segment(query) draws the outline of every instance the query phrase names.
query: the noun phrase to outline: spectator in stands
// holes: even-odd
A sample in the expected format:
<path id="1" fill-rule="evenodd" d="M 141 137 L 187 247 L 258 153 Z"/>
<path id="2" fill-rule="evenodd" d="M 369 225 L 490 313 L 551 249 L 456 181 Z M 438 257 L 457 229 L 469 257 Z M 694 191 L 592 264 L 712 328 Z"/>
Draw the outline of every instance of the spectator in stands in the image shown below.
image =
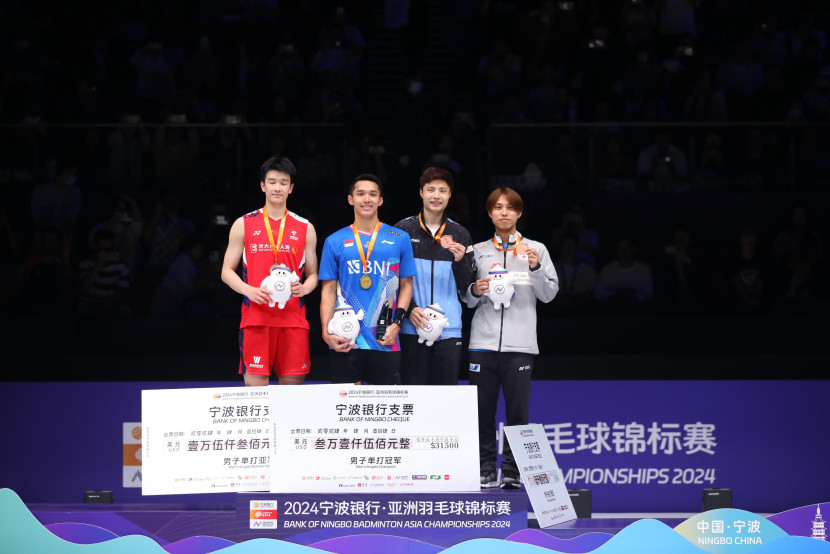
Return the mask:
<path id="1" fill-rule="evenodd" d="M 72 159 L 60 158 L 55 162 L 55 172 L 54 177 L 51 181 L 35 187 L 31 196 L 31 211 L 36 238 L 47 227 L 53 228 L 66 237 L 74 237 L 82 201 L 81 189 L 77 186 L 77 165 Z"/>
<path id="2" fill-rule="evenodd" d="M 124 113 L 120 119 L 120 125 L 112 128 L 107 139 L 107 144 L 110 150 L 108 165 L 108 180 L 111 186 L 134 194 L 144 187 L 151 142 L 151 138 L 144 125 L 139 114 L 131 113 Z"/>
<path id="3" fill-rule="evenodd" d="M 622 143 L 622 135 L 610 135 L 605 139 L 604 144 L 600 143 L 600 150 L 594 165 L 595 176 L 599 183 L 600 189 L 610 192 L 633 191 L 631 186 L 636 173 L 636 167 L 633 157 L 627 153 Z"/>
<path id="4" fill-rule="evenodd" d="M 93 239 L 94 246 L 91 255 L 80 263 L 78 268 L 80 295 L 78 303 L 78 315 L 96 318 L 125 317 L 130 315 L 131 311 L 127 297 L 131 287 L 131 273 L 129 267 L 120 258 L 119 253 L 115 250 L 114 236 L 111 230 L 104 228 L 98 230 Z"/>
<path id="5" fill-rule="evenodd" d="M 651 181 L 657 190 L 681 191 L 688 188 L 683 184 L 689 176 L 687 158 L 685 153 L 671 142 L 671 135 L 663 130 L 656 133 L 655 143 L 640 152 L 637 163 L 637 172 L 639 177 Z"/>
<path id="6" fill-rule="evenodd" d="M 153 214 L 146 222 L 142 235 L 142 244 L 146 253 L 145 262 L 138 277 L 136 289 L 136 296 L 137 306 L 146 309 L 149 305 L 153 292 L 158 285 L 176 256 L 185 238 L 194 232 L 193 222 L 179 214 L 180 204 L 179 197 L 170 191 L 156 202 Z"/>
<path id="7" fill-rule="evenodd" d="M 364 132 L 355 140 L 346 140 L 346 159 L 341 172 L 340 180 L 344 182 L 350 178 L 349 176 L 370 173 L 378 176 L 381 182 L 387 182 L 386 160 L 386 146 L 376 144 L 368 133 Z"/>
<path id="8" fill-rule="evenodd" d="M 635 258 L 636 249 L 633 242 L 630 238 L 624 237 L 617 240 L 615 249 L 616 259 L 603 265 L 597 278 L 595 293 L 596 297 L 607 309 L 629 313 L 639 312 L 645 309 L 653 297 L 653 280 L 651 268 Z"/>
<path id="9" fill-rule="evenodd" d="M 292 105 L 297 103 L 302 99 L 306 77 L 306 69 L 303 61 L 294 42 L 289 40 L 283 40 L 277 45 L 275 54 L 267 60 L 267 73 L 272 93 L 283 95 Z"/>
<path id="10" fill-rule="evenodd" d="M 735 119 L 744 119 L 743 115 L 747 113 L 747 109 L 751 104 L 755 94 L 760 90 L 763 82 L 763 72 L 761 64 L 751 58 L 750 46 L 747 40 L 742 40 L 736 43 L 730 56 L 718 66 L 715 78 L 715 87 L 725 94 L 730 113 L 736 114 Z"/>
<path id="11" fill-rule="evenodd" d="M 588 227 L 585 207 L 581 204 L 573 204 L 563 214 L 560 225 L 552 234 L 552 251 L 555 258 L 563 255 L 563 236 L 572 235 L 577 238 L 577 250 L 575 254 L 577 260 L 596 269 L 600 246 L 599 233 L 594 229 Z"/>
<path id="12" fill-rule="evenodd" d="M 660 307 L 670 313 L 695 313 L 700 311 L 704 300 L 709 297 L 706 288 L 706 274 L 704 269 L 707 263 L 701 250 L 696 247 L 691 231 L 688 227 L 680 225 L 674 228 L 669 244 L 665 246 L 661 257 L 654 270 L 655 293 L 656 300 Z"/>
<path id="13" fill-rule="evenodd" d="M 623 43 L 628 53 L 634 52 L 641 44 L 651 44 L 656 34 L 659 23 L 657 11 L 652 3 L 641 0 L 629 0 L 623 3 L 619 20 L 622 31 Z"/>
<path id="14" fill-rule="evenodd" d="M 784 285 L 785 291 L 782 298 L 777 301 L 774 307 L 778 313 L 791 314 L 804 314 L 827 313 L 828 307 L 828 295 L 830 284 L 830 276 L 826 262 L 820 255 L 820 241 L 817 235 L 808 235 L 801 244 L 799 249 L 789 255 L 789 263 L 784 276 Z"/>
<path id="15" fill-rule="evenodd" d="M 697 0 L 657 0 L 656 5 L 660 20 L 659 31 L 660 36 L 669 38 L 676 37 L 685 33 L 693 35 L 697 34 L 696 14 Z"/>
<path id="16" fill-rule="evenodd" d="M 764 65 L 782 66 L 786 63 L 789 52 L 789 38 L 786 32 L 781 30 L 778 16 L 774 13 L 767 13 L 762 20 L 756 23 L 753 36 L 750 42 L 751 51 L 753 58 L 758 60 Z"/>
<path id="17" fill-rule="evenodd" d="M 594 293 L 597 275 L 596 270 L 590 265 L 579 259 L 578 255 L 579 249 L 579 236 L 575 232 L 567 231 L 559 239 L 559 261 L 554 264 L 559 280 L 559 292 L 557 296 L 557 306 L 575 314 L 583 313 L 593 305 L 595 300 Z"/>
<path id="18" fill-rule="evenodd" d="M 157 127 L 153 140 L 153 158 L 156 172 L 155 177 L 155 183 L 160 188 L 172 188 L 182 190 L 189 190 L 194 182 L 195 166 L 199 158 L 200 148 L 199 134 L 195 128 L 186 128 L 187 118 L 184 113 L 172 113 L 167 116 L 165 123 Z"/>
<path id="19" fill-rule="evenodd" d="M 70 239 L 63 237 L 57 229 L 50 227 L 44 228 L 36 240 L 35 248 L 27 253 L 23 262 L 18 269 L 13 289 L 13 311 L 27 317 L 45 316 L 50 317 L 59 316 L 65 313 L 74 271 L 72 265 L 71 254 L 72 248 Z M 48 295 L 43 293 L 49 291 Z"/>
<path id="20" fill-rule="evenodd" d="M 156 203 L 153 215 L 147 222 L 143 232 L 142 237 L 148 248 L 147 264 L 150 269 L 165 271 L 176 255 L 181 244 L 185 237 L 193 233 L 194 229 L 191 221 L 180 215 L 180 198 L 175 194 L 169 191 Z"/>
<path id="21" fill-rule="evenodd" d="M 725 98 L 721 92 L 713 88 L 712 77 L 707 67 L 699 72 L 696 86 L 685 102 L 683 110 L 683 117 L 684 121 L 724 123 L 728 121 L 728 112 Z"/>
<path id="22" fill-rule="evenodd" d="M 219 127 L 211 127 L 205 130 L 200 149 L 204 151 L 205 155 L 202 163 L 205 168 L 204 173 L 211 189 L 215 191 L 237 190 L 242 186 L 241 177 L 244 170 L 245 153 L 250 151 L 254 142 L 250 127 L 246 125 L 247 121 L 244 112 L 244 107 L 236 105 L 227 113 L 218 119 Z"/>
<path id="23" fill-rule="evenodd" d="M 556 190 L 572 190 L 585 188 L 587 183 L 587 162 L 579 149 L 574 146 L 574 138 L 572 133 L 568 131 L 561 131 L 556 134 L 553 144 L 553 148 L 542 154 L 542 169 L 547 179 Z"/>
<path id="24" fill-rule="evenodd" d="M 784 267 L 790 264 L 790 257 L 797 252 L 804 252 L 808 243 L 813 244 L 817 251 L 817 258 L 823 258 L 823 253 L 820 234 L 816 229 L 811 219 L 810 211 L 805 204 L 796 204 L 790 209 L 789 220 L 777 233 L 771 247 L 771 255 L 773 263 L 780 267 Z"/>
<path id="25" fill-rule="evenodd" d="M 702 146 L 697 166 L 694 177 L 694 190 L 720 190 L 725 179 L 725 165 L 723 141 L 722 137 L 717 133 L 713 131 L 708 131 L 702 139 Z"/>
<path id="26" fill-rule="evenodd" d="M 327 149 L 321 147 L 319 139 L 312 135 L 307 135 L 305 139 L 305 148 L 297 163 L 297 173 L 302 176 L 303 191 L 312 192 L 326 190 L 333 190 L 337 182 L 337 164 L 335 158 Z"/>
<path id="27" fill-rule="evenodd" d="M 150 307 L 150 315 L 160 317 L 191 316 L 200 316 L 211 315 L 215 313 L 206 303 L 198 300 L 199 294 L 210 288 L 211 284 L 207 279 L 205 268 L 201 264 L 205 254 L 205 245 L 202 239 L 195 235 L 190 235 L 183 240 L 181 250 L 168 269 L 153 295 Z"/>
<path id="28" fill-rule="evenodd" d="M 139 106 L 139 112 L 144 120 L 150 122 L 157 122 L 161 120 L 161 115 L 164 107 L 172 98 L 175 87 L 175 81 L 173 69 L 168 63 L 164 55 L 163 45 L 157 41 L 147 42 L 141 49 L 135 51 L 130 58 L 130 63 L 134 71 L 135 83 L 135 97 Z"/>
<path id="29" fill-rule="evenodd" d="M 119 254 L 119 258 L 133 270 L 137 267 L 139 261 L 140 243 L 144 222 L 144 217 L 139 207 L 131 197 L 124 195 L 118 195 L 113 201 L 111 211 L 106 219 L 95 224 L 89 234 L 89 245 L 94 248 L 94 241 L 98 231 L 105 228 L 110 230 L 113 234 L 113 249 Z"/>
<path id="30" fill-rule="evenodd" d="M 739 250 L 730 263 L 730 270 L 729 279 L 732 289 L 731 307 L 739 313 L 748 314 L 756 314 L 766 307 L 767 299 L 767 291 L 772 277 L 768 262 L 761 255 L 758 246 L 758 235 L 754 228 L 746 227 L 741 232 L 739 238 Z"/>
<path id="31" fill-rule="evenodd" d="M 214 121 L 218 116 L 217 102 L 224 79 L 222 63 L 220 57 L 214 53 L 210 38 L 204 35 L 199 38 L 193 53 L 185 59 L 183 68 L 184 80 L 187 90 L 193 101 L 195 110 L 200 116 L 201 121 L 208 122 Z"/>

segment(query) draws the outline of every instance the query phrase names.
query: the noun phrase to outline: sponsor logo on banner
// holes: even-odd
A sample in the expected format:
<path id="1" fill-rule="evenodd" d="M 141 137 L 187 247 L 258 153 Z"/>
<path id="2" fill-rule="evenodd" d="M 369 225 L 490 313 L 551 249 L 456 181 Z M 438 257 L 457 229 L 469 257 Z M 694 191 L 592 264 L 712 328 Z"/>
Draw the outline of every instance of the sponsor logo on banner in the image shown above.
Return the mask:
<path id="1" fill-rule="evenodd" d="M 412 479 L 415 480 L 427 480 L 427 475 L 412 475 Z"/>
<path id="2" fill-rule="evenodd" d="M 269 501 L 250 501 L 250 529 L 276 529 L 278 525 L 278 515 L 277 502 Z"/>
<path id="3" fill-rule="evenodd" d="M 126 488 L 142 488 L 142 427 L 140 422 L 122 422 L 122 444 L 123 450 L 122 473 L 122 486 Z"/>

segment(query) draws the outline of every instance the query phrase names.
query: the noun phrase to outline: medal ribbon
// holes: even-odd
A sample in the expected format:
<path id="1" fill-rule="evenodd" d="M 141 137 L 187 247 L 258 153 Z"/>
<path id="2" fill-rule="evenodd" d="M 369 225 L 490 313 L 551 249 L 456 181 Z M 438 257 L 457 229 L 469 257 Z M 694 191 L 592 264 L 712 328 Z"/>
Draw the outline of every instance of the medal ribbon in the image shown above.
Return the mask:
<path id="1" fill-rule="evenodd" d="M 422 229 L 433 237 L 435 241 L 439 243 L 447 224 L 445 221 L 439 229 L 434 236 L 433 236 L 431 231 L 429 231 L 423 222 L 422 215 L 420 212 L 418 215 L 419 223 Z"/>
<path id="2" fill-rule="evenodd" d="M 364 274 L 368 273 L 368 261 L 372 251 L 381 224 L 378 220 L 373 232 L 365 254 L 363 248 L 357 227 L 357 224 L 356 220 L 352 227 L 356 245 L 357 245 L 361 260 Z"/>
<path id="3" fill-rule="evenodd" d="M 277 244 L 275 245 L 272 231 L 267 210 L 267 206 L 263 206 L 263 211 L 265 224 L 271 248 L 275 256 L 275 261 L 278 261 L 278 253 L 282 243 L 288 213 L 287 210 L 281 221 L 278 234 Z"/>
<path id="4" fill-rule="evenodd" d="M 508 248 L 505 244 L 504 247 L 497 239 L 495 235 L 493 238 L 493 243 L 497 250 L 506 251 L 512 251 L 514 255 L 517 255 L 516 249 L 520 243 L 522 238 L 520 234 L 518 234 L 516 242 L 512 248 Z"/>

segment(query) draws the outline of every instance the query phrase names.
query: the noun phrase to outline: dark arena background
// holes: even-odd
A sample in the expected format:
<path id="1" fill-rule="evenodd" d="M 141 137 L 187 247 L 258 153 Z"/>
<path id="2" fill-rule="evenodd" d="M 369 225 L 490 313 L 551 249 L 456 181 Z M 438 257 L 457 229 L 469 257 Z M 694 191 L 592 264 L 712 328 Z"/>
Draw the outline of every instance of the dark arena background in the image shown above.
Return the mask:
<path id="1" fill-rule="evenodd" d="M 120 488 L 121 413 L 112 420 L 116 443 L 114 483 L 78 482 L 76 501 L 38 482 L 37 474 L 55 472 L 56 453 L 42 450 L 50 436 L 27 436 L 25 415 L 38 403 L 50 433 L 95 443 L 83 426 L 108 417 L 108 405 L 138 406 L 140 383 L 189 387 L 243 385 L 238 373 L 239 297 L 219 279 L 230 222 L 262 205 L 258 168 L 271 155 L 288 156 L 299 170 L 288 207 L 317 227 L 318 253 L 326 236 L 353 221 L 345 186 L 358 173 L 376 173 L 385 185 L 380 220 L 392 224 L 419 211 L 418 177 L 428 165 L 450 169 L 456 180 L 447 215 L 469 228 L 475 242 L 492 236 L 483 200 L 494 187 L 511 186 L 524 197 L 519 231 L 546 244 L 560 274 L 560 295 L 538 308 L 540 354 L 533 368 L 535 384 L 553 399 L 560 384 L 569 392 L 568 405 L 592 413 L 592 387 L 633 391 L 667 381 L 670 392 L 728 414 L 731 403 L 771 415 L 778 411 L 798 413 L 786 425 L 826 420 L 826 410 L 802 401 L 827 388 L 830 273 L 824 248 L 830 217 L 830 8 L 825 1 L 603 0 L 548 1 L 500 0 L 342 0 L 114 0 L 110 2 L 11 0 L 0 3 L 0 387 L 6 449 L 0 457 L 0 486 L 15 490 L 24 503 L 79 502 L 89 488 L 115 489 L 116 502 L 131 494 Z M 99 255 L 101 235 L 111 237 L 119 269 L 114 301 L 97 305 L 83 293 L 89 266 Z M 328 382 L 327 345 L 320 339 L 319 288 L 307 298 L 312 366 L 308 381 Z M 824 476 L 814 490 L 748 507 L 769 514 L 830 499 L 830 484 Z M 96 393 L 84 400 L 84 416 L 51 410 L 38 391 L 58 399 L 62 388 Z M 613 294 L 614 269 L 635 264 L 645 277 L 635 287 Z M 816 434 L 811 452 L 802 471 L 827 466 L 826 436 Z M 595 494 L 595 511 L 694 512 L 683 503 L 651 509 L 605 509 Z M 769 381 L 780 381 L 786 397 L 777 398 Z M 765 431 L 780 437 L 793 430 L 787 426 Z M 460 380 L 467 380 L 466 360 L 459 368 Z M 666 393 L 657 387 L 644 404 Z M 59 469 L 69 482 L 76 468 Z"/>

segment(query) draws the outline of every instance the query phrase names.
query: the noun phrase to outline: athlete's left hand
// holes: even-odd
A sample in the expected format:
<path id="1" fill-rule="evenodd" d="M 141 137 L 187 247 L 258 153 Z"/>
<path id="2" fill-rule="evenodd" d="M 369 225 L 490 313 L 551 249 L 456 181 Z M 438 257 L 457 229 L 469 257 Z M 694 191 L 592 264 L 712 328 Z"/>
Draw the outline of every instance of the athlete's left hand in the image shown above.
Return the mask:
<path id="1" fill-rule="evenodd" d="M 377 338 L 378 343 L 384 346 L 390 347 L 396 342 L 397 338 L 400 328 L 397 324 L 393 323 L 387 326 L 386 332 L 382 340 Z"/>
<path id="2" fill-rule="evenodd" d="M 305 296 L 306 293 L 303 284 L 299 281 L 291 283 L 291 291 L 293 296 L 300 297 Z"/>
<path id="3" fill-rule="evenodd" d="M 536 250 L 532 248 L 528 248 L 526 252 L 528 259 L 530 269 L 536 269 L 539 265 L 539 256 Z"/>
<path id="4" fill-rule="evenodd" d="M 410 313 L 409 318 L 415 327 L 420 328 L 424 328 L 427 323 L 429 323 L 429 319 L 424 312 L 422 308 L 418 307 L 414 307 Z"/>
<path id="5" fill-rule="evenodd" d="M 453 242 L 444 248 L 448 249 L 453 256 L 455 263 L 459 261 L 463 258 L 466 251 L 466 247 L 462 244 L 457 242 Z"/>

